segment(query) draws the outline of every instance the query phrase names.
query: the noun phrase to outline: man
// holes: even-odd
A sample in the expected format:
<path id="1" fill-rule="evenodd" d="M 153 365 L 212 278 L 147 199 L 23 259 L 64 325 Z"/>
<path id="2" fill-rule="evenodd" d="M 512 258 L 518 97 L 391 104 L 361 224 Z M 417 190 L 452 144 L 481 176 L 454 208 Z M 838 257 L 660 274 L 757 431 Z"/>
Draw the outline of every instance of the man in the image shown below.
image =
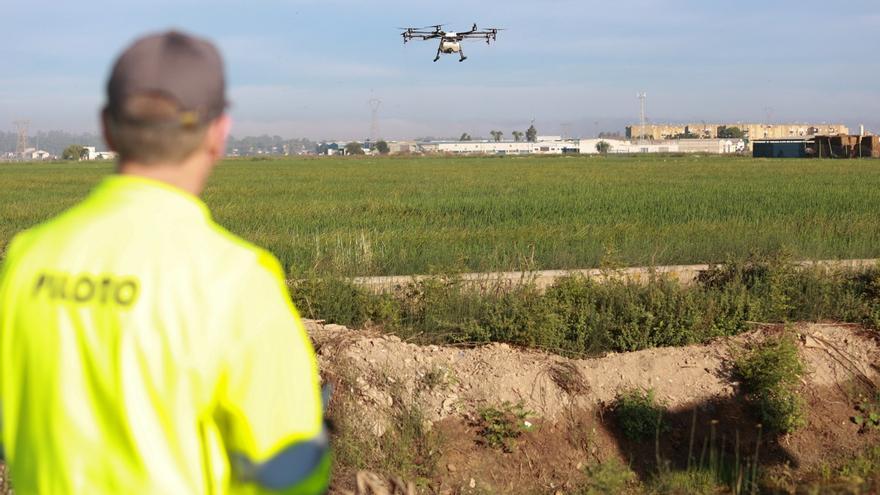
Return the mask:
<path id="1" fill-rule="evenodd" d="M 105 179 L 85 201 L 44 224 L 17 235 L 9 246 L 0 277 L 0 406 L 4 452 L 17 493 L 72 493 L 83 494 L 318 493 L 326 490 L 330 465 L 315 356 L 288 294 L 280 265 L 272 255 L 239 239 L 213 223 L 205 205 L 197 197 L 224 149 L 230 122 L 225 110 L 225 86 L 221 57 L 211 43 L 175 31 L 139 39 L 116 60 L 107 88 L 108 103 L 101 115 L 106 141 L 119 155 L 118 174 Z"/>

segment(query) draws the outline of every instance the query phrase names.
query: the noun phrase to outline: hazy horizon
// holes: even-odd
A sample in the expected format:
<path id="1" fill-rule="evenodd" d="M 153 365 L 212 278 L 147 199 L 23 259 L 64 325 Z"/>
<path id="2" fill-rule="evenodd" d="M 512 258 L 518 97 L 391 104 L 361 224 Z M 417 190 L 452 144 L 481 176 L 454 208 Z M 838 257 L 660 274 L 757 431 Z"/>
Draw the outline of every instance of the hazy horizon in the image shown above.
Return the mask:
<path id="1" fill-rule="evenodd" d="M 524 130 L 533 118 L 540 133 L 591 136 L 600 131 L 622 131 L 625 123 L 638 121 L 637 91 L 647 91 L 650 122 L 720 121 L 789 122 L 841 122 L 856 130 L 859 123 L 880 132 L 880 64 L 870 50 L 880 44 L 880 2 L 857 0 L 844 11 L 816 1 L 737 2 L 735 8 L 694 1 L 637 0 L 626 4 L 591 1 L 490 1 L 474 4 L 458 0 L 418 5 L 396 0 L 364 3 L 347 0 L 268 1 L 244 6 L 225 0 L 209 3 L 161 0 L 123 5 L 105 0 L 89 0 L 61 5 L 39 0 L 6 7 L 4 29 L 9 40 L 0 50 L 6 68 L 0 76 L 0 130 L 11 131 L 15 120 L 30 119 L 32 131 L 96 132 L 106 75 L 115 56 L 138 35 L 174 27 L 213 39 L 225 55 L 235 135 L 277 135 L 313 139 L 363 139 L 370 132 L 370 97 L 381 97 L 380 134 L 388 139 L 428 136 L 488 135 L 489 129 Z M 395 26 L 420 26 L 445 22 L 450 30 L 463 30 L 472 23 L 506 28 L 491 47 L 479 41 L 464 44 L 469 59 L 462 64 L 451 54 L 434 63 L 435 42 L 412 42 L 404 47 Z"/>

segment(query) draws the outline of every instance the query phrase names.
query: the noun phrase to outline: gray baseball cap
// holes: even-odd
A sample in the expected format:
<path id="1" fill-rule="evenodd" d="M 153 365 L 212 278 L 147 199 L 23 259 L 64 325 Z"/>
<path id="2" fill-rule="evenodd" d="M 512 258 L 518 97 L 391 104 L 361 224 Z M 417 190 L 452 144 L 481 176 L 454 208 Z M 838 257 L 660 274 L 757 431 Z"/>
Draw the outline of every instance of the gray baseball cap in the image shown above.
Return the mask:
<path id="1" fill-rule="evenodd" d="M 115 119 L 126 120 L 131 118 L 124 114 L 125 102 L 130 97 L 142 94 L 158 94 L 171 99 L 179 106 L 179 115 L 171 122 L 162 122 L 163 124 L 198 125 L 207 123 L 219 116 L 227 106 L 223 62 L 219 52 L 211 42 L 177 31 L 170 31 L 163 33 L 150 35 L 137 40 L 123 52 L 115 62 L 107 87 L 107 102 L 106 111 Z M 153 122 L 141 122 L 148 125 Z"/>

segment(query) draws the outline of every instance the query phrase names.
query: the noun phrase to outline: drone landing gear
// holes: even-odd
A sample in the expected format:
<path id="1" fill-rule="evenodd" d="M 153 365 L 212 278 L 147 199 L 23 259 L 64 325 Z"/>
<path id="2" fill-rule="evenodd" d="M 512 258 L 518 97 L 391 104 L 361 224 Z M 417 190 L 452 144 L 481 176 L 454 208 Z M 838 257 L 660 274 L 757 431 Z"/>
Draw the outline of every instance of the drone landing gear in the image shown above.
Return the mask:
<path id="1" fill-rule="evenodd" d="M 460 52 L 460 58 L 459 62 L 462 62 L 466 60 L 467 58 L 468 57 L 464 56 L 463 52 Z"/>
<path id="2" fill-rule="evenodd" d="M 437 62 L 440 58 L 440 57 L 442 46 L 442 40 L 441 43 L 439 47 L 438 48 L 436 56 L 434 60 L 432 61 Z"/>

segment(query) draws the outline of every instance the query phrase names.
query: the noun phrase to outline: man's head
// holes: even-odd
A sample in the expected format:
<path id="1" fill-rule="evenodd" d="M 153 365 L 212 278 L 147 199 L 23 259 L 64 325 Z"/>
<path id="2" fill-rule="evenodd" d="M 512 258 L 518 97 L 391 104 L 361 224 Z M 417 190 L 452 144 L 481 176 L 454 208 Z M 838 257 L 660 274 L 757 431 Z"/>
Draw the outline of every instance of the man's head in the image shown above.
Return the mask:
<path id="1" fill-rule="evenodd" d="M 107 104 L 102 113 L 105 136 L 111 148 L 119 152 L 121 164 L 132 163 L 145 166 L 179 164 L 201 154 L 212 163 L 222 155 L 230 123 L 224 112 L 226 105 L 223 63 L 218 51 L 210 42 L 178 32 L 172 31 L 139 39 L 126 49 L 115 63 L 107 87 Z"/>

